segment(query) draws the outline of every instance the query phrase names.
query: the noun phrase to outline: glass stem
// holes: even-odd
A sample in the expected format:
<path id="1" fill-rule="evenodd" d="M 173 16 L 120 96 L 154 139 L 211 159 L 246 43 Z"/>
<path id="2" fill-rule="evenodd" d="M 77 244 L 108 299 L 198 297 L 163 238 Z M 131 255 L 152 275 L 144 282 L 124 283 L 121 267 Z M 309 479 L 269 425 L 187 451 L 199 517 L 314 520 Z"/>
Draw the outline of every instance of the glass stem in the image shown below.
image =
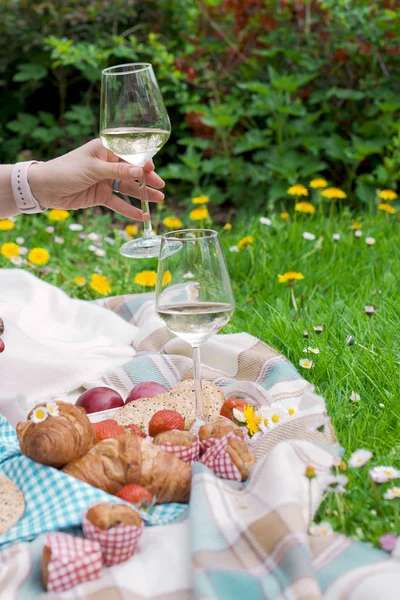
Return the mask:
<path id="1" fill-rule="evenodd" d="M 149 206 L 147 193 L 147 189 L 145 177 L 145 171 L 142 167 L 140 178 L 138 179 L 140 200 L 141 202 L 141 208 L 144 216 L 148 215 L 148 220 L 143 221 L 144 230 L 143 237 L 150 237 L 154 236 L 151 223 Z"/>
<path id="2" fill-rule="evenodd" d="M 201 369 L 200 346 L 193 346 L 193 367 L 194 387 L 195 391 L 196 413 L 196 421 L 205 421 L 204 416 L 203 399 L 202 388 Z"/>

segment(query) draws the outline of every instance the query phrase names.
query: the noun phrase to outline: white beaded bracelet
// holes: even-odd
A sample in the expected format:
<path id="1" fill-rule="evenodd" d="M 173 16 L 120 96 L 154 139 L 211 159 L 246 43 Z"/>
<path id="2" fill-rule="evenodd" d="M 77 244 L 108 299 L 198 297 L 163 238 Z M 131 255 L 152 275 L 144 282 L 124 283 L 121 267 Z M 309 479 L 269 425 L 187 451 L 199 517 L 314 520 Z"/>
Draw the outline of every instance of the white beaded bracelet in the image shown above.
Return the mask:
<path id="1" fill-rule="evenodd" d="M 11 175 L 11 183 L 14 200 L 18 208 L 22 213 L 33 214 L 38 213 L 43 211 L 39 203 L 33 195 L 27 179 L 27 173 L 31 164 L 42 162 L 43 161 L 27 161 L 16 163 L 13 167 Z"/>

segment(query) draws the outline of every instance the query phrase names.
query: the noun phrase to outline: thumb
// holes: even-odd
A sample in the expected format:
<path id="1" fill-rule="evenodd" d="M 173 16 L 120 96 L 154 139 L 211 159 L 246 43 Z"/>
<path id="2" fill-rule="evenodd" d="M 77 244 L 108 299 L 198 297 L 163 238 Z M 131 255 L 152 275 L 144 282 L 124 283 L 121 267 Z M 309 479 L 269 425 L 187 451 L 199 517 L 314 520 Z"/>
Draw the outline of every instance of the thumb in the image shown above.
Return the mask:
<path id="1" fill-rule="evenodd" d="M 121 180 L 130 178 L 139 179 L 143 176 L 143 168 L 134 166 L 124 162 L 108 162 L 98 159 L 93 166 L 94 168 L 94 175 L 99 181 L 105 179 L 117 179 Z"/>

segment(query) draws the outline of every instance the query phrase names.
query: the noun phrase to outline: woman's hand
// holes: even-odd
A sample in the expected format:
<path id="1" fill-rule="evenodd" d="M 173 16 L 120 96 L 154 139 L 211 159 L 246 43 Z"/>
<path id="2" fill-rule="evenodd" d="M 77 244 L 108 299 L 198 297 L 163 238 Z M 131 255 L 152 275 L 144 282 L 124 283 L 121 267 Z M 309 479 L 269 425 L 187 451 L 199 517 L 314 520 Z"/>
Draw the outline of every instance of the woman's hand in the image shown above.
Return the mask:
<path id="1" fill-rule="evenodd" d="M 62 156 L 41 164 L 31 164 L 28 173 L 28 180 L 33 194 L 43 209 L 56 208 L 71 210 L 102 205 L 129 218 L 142 221 L 144 216 L 141 210 L 132 206 L 112 193 L 112 187 L 114 179 L 120 179 L 119 193 L 139 198 L 139 187 L 136 180 L 140 177 L 141 167 L 135 167 L 123 161 L 103 146 L 100 139 L 96 139 Z M 150 160 L 144 166 L 148 197 L 149 201 L 156 202 L 163 200 L 164 194 L 157 190 L 164 187 L 164 181 L 154 172 L 154 163 Z"/>

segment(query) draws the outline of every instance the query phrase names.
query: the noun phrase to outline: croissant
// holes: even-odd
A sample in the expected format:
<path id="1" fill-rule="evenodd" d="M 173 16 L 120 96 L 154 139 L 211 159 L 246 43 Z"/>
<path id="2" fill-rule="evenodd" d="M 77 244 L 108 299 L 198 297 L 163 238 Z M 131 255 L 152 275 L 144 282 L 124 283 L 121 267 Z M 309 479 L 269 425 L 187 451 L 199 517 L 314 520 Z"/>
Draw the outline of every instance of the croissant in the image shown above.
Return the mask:
<path id="1" fill-rule="evenodd" d="M 160 433 L 154 437 L 152 443 L 155 445 L 159 445 L 163 444 L 168 443 L 181 446 L 190 446 L 196 442 L 196 436 L 192 433 L 188 431 L 175 430 L 171 430 Z"/>
<path id="2" fill-rule="evenodd" d="M 41 464 L 59 468 L 84 455 L 93 447 L 97 440 L 94 430 L 83 408 L 60 401 L 51 402 L 52 406 L 56 405 L 57 415 L 50 416 L 39 422 L 34 422 L 31 418 L 38 408 L 45 407 L 45 403 L 38 404 L 28 415 L 27 421 L 17 423 L 16 431 L 20 444 L 22 454 Z"/>
<path id="3" fill-rule="evenodd" d="M 142 525 L 142 520 L 139 514 L 134 509 L 129 506 L 121 504 L 102 503 L 90 508 L 86 513 L 86 517 L 89 521 L 100 529 L 107 530 L 121 523 L 127 525 L 131 525 L 139 527 Z"/>
<path id="4" fill-rule="evenodd" d="M 156 499 L 156 503 L 178 502 L 187 503 L 190 495 L 191 473 L 191 467 L 173 454 L 164 451 L 147 440 L 135 435 L 129 433 L 106 439 L 98 443 L 83 457 L 73 461 L 63 468 L 63 472 L 88 483 L 109 493 L 114 494 L 123 486 L 130 483 L 136 483 L 147 489 Z"/>
<path id="5" fill-rule="evenodd" d="M 204 441 L 213 438 L 221 438 L 231 432 L 243 439 L 243 434 L 239 426 L 233 422 L 228 420 L 229 419 L 221 418 L 214 422 L 206 424 L 200 427 L 199 432 L 199 437 L 200 441 Z"/>

